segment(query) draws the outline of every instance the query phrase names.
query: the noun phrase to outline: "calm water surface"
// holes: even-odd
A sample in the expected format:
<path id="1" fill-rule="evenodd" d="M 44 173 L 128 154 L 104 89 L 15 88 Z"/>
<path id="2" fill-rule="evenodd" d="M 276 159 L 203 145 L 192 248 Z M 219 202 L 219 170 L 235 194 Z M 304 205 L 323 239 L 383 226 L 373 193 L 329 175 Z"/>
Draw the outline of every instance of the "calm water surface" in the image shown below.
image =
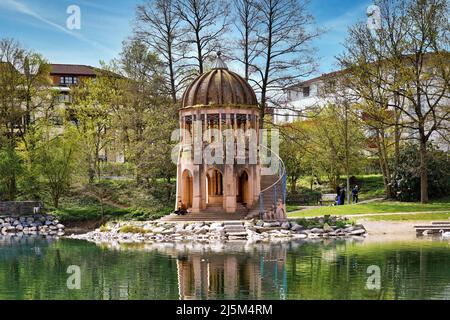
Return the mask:
<path id="1" fill-rule="evenodd" d="M 420 240 L 409 242 L 361 243 L 342 241 L 318 242 L 293 242 L 281 244 L 261 245 L 230 244 L 204 245 L 184 244 L 180 245 L 102 246 L 78 240 L 51 240 L 35 238 L 25 238 L 19 239 L 0 237 L 0 299 L 450 299 L 450 246 L 448 241 Z M 72 265 L 80 266 L 81 273 L 81 290 L 69 290 L 66 284 L 68 276 L 67 268 Z M 377 265 L 381 272 L 381 288 L 377 290 L 367 290 L 368 266 Z"/>

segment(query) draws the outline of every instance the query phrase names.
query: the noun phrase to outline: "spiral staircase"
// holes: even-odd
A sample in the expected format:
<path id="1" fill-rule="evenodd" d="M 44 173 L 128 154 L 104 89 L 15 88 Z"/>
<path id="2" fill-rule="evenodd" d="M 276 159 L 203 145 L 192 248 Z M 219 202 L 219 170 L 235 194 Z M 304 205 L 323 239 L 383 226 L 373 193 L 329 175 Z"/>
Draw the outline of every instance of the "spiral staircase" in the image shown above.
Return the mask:
<path id="1" fill-rule="evenodd" d="M 271 155 L 271 162 L 270 160 L 271 167 L 268 167 L 261 165 L 260 191 L 258 204 L 253 207 L 247 214 L 246 219 L 262 218 L 264 213 L 271 210 L 273 206 L 276 207 L 280 199 L 285 208 L 286 196 L 286 171 L 284 163 L 279 155 L 264 145 L 260 145 L 261 148 L 265 148 Z"/>

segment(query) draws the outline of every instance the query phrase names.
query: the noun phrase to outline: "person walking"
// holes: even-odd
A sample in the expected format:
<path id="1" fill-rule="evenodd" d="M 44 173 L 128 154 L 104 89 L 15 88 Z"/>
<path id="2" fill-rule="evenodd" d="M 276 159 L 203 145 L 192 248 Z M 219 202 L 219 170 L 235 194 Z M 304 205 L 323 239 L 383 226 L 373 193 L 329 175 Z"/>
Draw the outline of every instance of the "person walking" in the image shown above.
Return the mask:
<path id="1" fill-rule="evenodd" d="M 340 204 L 340 205 L 344 205 L 345 203 L 345 197 L 346 191 L 344 186 L 342 185 L 341 184 L 340 193 L 340 197 L 339 195 L 340 201 L 339 200 Z"/>
<path id="2" fill-rule="evenodd" d="M 352 190 L 352 202 L 354 203 L 358 203 L 359 188 L 356 184 L 355 186 Z"/>
<path id="3" fill-rule="evenodd" d="M 336 205 L 340 205 L 340 192 L 341 188 L 340 185 L 337 185 L 336 190 Z"/>

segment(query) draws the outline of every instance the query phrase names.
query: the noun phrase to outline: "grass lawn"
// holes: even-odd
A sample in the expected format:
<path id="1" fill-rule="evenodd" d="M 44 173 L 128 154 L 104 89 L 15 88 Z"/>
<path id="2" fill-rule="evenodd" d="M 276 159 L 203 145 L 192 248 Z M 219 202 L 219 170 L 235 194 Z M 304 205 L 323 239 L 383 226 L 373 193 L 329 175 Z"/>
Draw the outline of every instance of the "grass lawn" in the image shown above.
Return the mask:
<path id="1" fill-rule="evenodd" d="M 412 203 L 389 201 L 380 201 L 364 204 L 336 206 L 327 206 L 288 213 L 288 216 L 293 218 L 296 217 L 307 217 L 329 215 L 349 215 L 358 214 L 381 213 L 412 212 L 435 211 L 450 211 L 450 199 L 445 199 L 445 200 L 433 202 L 428 204 Z"/>

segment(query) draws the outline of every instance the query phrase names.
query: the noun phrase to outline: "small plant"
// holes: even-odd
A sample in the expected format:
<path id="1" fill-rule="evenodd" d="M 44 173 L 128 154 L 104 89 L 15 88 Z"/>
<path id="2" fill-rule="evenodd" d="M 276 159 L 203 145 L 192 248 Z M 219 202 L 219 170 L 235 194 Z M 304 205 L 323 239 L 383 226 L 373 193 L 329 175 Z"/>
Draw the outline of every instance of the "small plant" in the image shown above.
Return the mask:
<path id="1" fill-rule="evenodd" d="M 346 227 L 345 226 L 349 223 L 347 221 L 343 220 L 337 220 L 335 224 L 335 225 L 338 229 L 342 229 Z"/>
<path id="2" fill-rule="evenodd" d="M 300 225 L 304 226 L 306 228 L 321 228 L 322 226 L 320 222 L 313 218 L 313 219 L 300 218 L 295 221 Z"/>
<path id="3" fill-rule="evenodd" d="M 146 230 L 141 227 L 134 226 L 128 225 L 126 226 L 122 226 L 119 230 L 120 233 L 136 233 L 143 234 L 147 233 L 147 230 Z"/>
<path id="4" fill-rule="evenodd" d="M 104 225 L 100 226 L 100 232 L 109 232 L 110 231 L 109 227 L 105 226 L 107 225 Z"/>

